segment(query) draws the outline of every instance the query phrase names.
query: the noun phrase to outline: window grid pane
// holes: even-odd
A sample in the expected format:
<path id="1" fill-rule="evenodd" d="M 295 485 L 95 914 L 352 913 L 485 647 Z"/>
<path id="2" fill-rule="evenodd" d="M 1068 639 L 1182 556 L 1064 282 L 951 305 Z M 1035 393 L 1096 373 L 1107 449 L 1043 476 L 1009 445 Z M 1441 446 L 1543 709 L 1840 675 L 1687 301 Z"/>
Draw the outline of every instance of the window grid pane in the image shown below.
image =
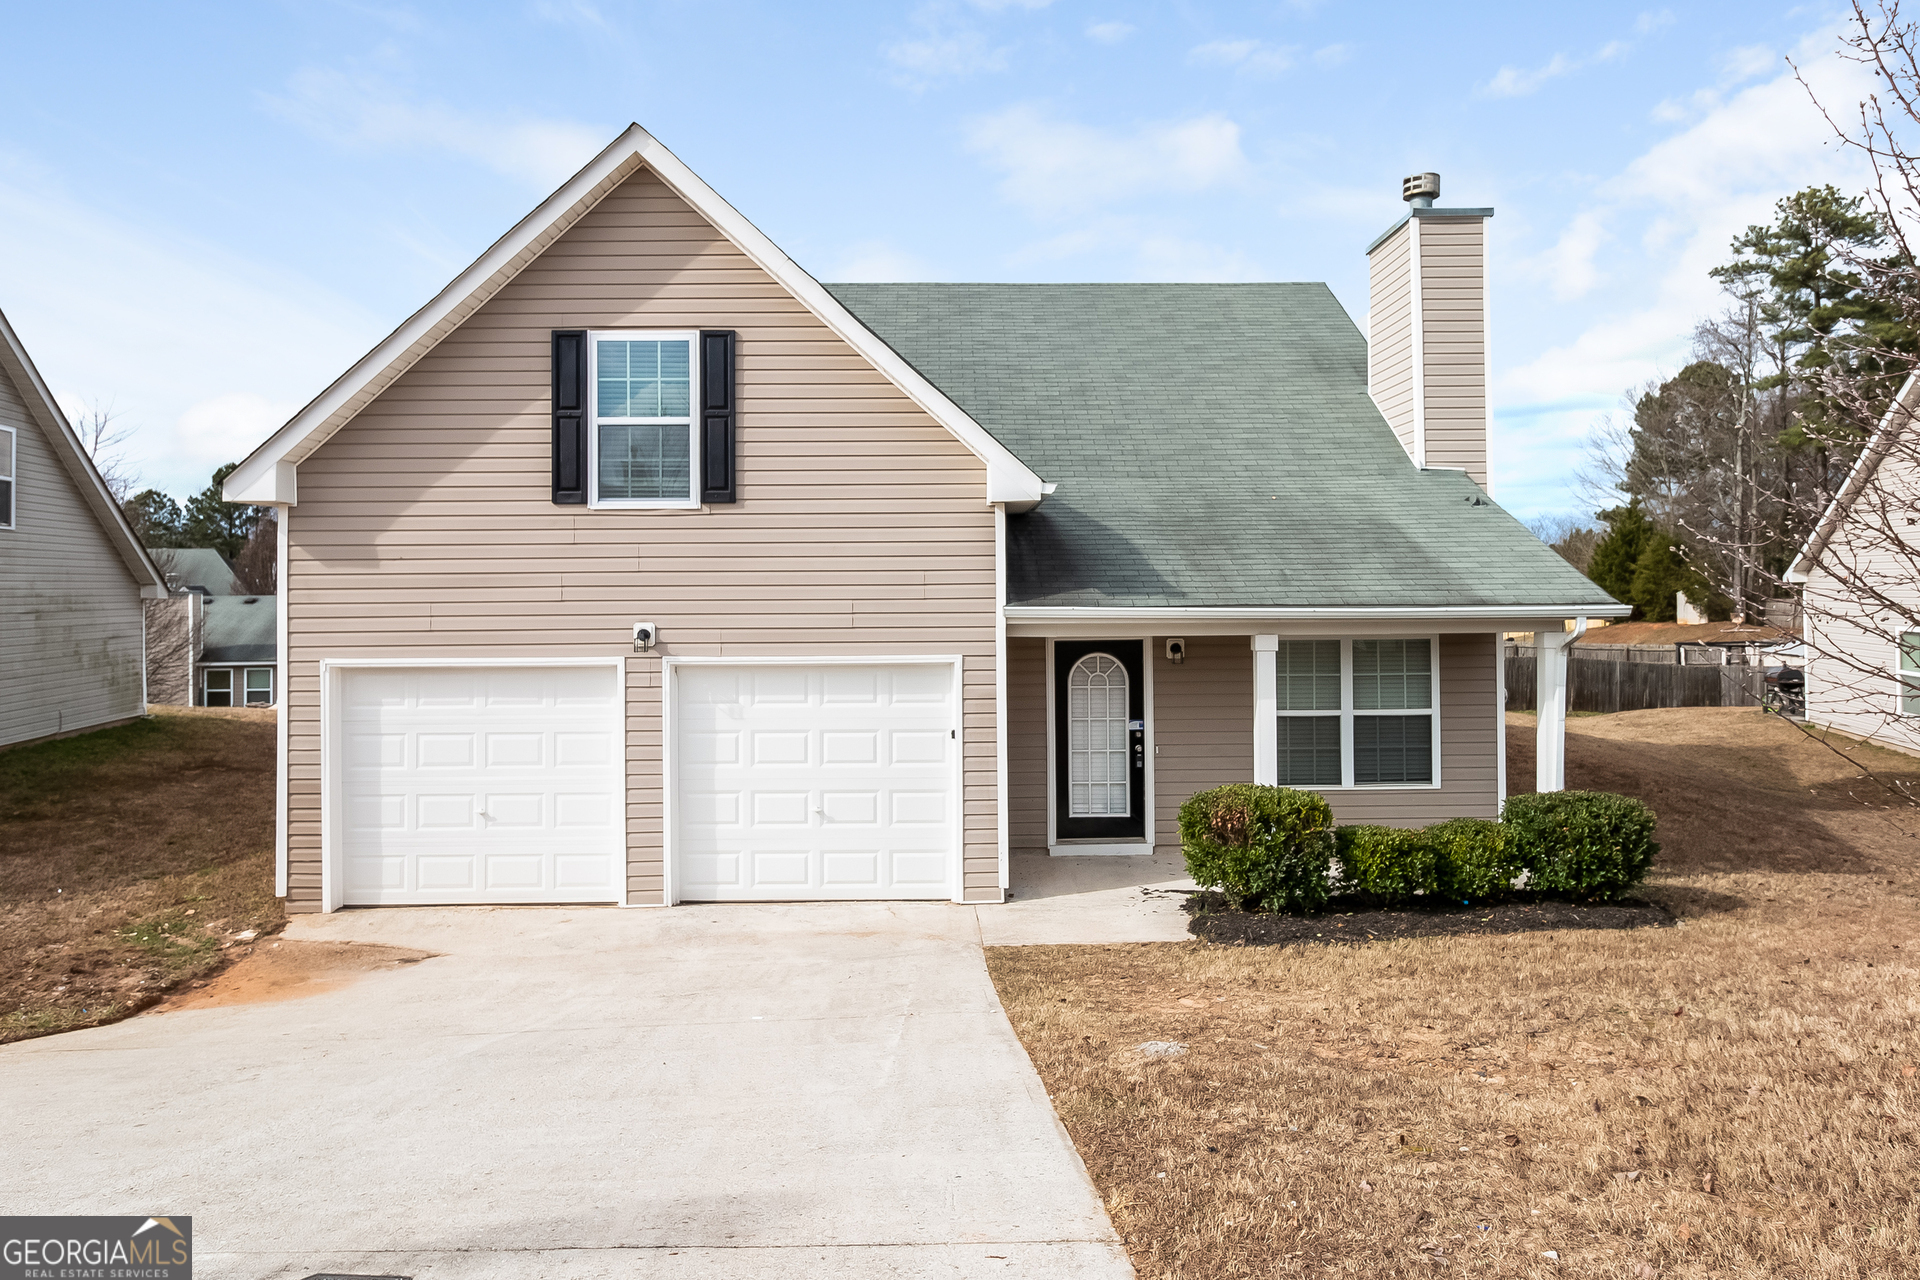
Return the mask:
<path id="1" fill-rule="evenodd" d="M 603 340 L 596 343 L 597 413 L 600 418 L 687 418 L 690 413 L 691 343 L 685 339 L 661 340 Z"/>
<path id="2" fill-rule="evenodd" d="M 1353 642 L 1353 675 L 1354 709 L 1365 710 L 1431 708 L 1431 642 L 1420 640 L 1357 640 Z"/>
<path id="3" fill-rule="evenodd" d="M 1128 673 L 1123 665 L 1107 654 L 1090 654 L 1076 663 L 1069 675 L 1069 769 L 1070 813 L 1072 817 L 1130 817 L 1129 741 L 1128 719 L 1130 696 Z"/>
<path id="4" fill-rule="evenodd" d="M 1400 783 L 1432 783 L 1432 718 L 1429 714 L 1399 716 L 1355 716 L 1354 721 L 1354 780 L 1356 785 Z"/>
<path id="5" fill-rule="evenodd" d="M 1338 640 L 1289 641 L 1280 642 L 1278 653 L 1278 707 L 1282 710 L 1339 710 L 1341 705 L 1340 680 L 1340 644 Z"/>
<path id="6" fill-rule="evenodd" d="M 212 707 L 232 707 L 232 671 L 225 669 L 204 671 L 204 705 Z"/>
<path id="7" fill-rule="evenodd" d="M 1338 786 L 1342 784 L 1340 715 L 1328 716 L 1283 716 L 1278 719 L 1278 785 L 1312 787 Z"/>
<path id="8" fill-rule="evenodd" d="M 644 425 L 603 424 L 598 429 L 598 483 L 600 499 L 689 499 L 691 491 L 690 448 L 691 427 L 682 424 Z"/>

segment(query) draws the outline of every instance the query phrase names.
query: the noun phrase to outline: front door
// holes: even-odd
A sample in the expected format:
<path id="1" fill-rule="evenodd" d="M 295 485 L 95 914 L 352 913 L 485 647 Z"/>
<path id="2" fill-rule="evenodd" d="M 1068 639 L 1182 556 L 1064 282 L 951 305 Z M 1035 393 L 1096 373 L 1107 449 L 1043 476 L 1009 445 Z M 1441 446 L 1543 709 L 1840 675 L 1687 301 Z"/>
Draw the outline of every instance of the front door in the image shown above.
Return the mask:
<path id="1" fill-rule="evenodd" d="M 1055 757 L 1054 784 L 1056 831 L 1058 839 L 1142 839 L 1145 833 L 1145 706 L 1142 640 L 1056 642 L 1054 648 Z"/>

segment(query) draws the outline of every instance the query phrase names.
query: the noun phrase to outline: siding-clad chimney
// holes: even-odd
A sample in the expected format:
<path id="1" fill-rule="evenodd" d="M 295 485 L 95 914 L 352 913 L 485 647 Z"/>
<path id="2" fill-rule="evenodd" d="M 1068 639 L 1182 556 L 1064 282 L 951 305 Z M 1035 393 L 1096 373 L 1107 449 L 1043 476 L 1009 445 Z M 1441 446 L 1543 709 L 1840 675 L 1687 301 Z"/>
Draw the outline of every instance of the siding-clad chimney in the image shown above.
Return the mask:
<path id="1" fill-rule="evenodd" d="M 1369 391 L 1416 466 L 1464 470 L 1484 489 L 1488 489 L 1487 324 L 1484 230 L 1492 208 L 1435 208 L 1440 189 L 1439 174 L 1427 173 L 1406 178 L 1402 195 L 1410 204 L 1408 216 L 1369 246 L 1370 280 L 1369 331 Z"/>

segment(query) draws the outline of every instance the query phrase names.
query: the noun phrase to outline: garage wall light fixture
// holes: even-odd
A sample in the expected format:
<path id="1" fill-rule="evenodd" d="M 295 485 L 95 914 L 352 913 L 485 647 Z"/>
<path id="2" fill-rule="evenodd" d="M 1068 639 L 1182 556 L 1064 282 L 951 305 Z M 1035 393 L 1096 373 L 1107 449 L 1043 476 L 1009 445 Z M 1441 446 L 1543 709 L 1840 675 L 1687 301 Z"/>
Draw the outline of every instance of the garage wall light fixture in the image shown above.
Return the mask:
<path id="1" fill-rule="evenodd" d="M 1184 664 L 1185 650 L 1185 643 L 1183 638 L 1171 638 L 1166 641 L 1165 650 L 1166 656 L 1170 663 L 1177 666 Z"/>
<path id="2" fill-rule="evenodd" d="M 636 653 L 651 650 L 657 644 L 658 630 L 656 624 L 649 622 L 638 622 L 633 625 L 633 646 Z"/>

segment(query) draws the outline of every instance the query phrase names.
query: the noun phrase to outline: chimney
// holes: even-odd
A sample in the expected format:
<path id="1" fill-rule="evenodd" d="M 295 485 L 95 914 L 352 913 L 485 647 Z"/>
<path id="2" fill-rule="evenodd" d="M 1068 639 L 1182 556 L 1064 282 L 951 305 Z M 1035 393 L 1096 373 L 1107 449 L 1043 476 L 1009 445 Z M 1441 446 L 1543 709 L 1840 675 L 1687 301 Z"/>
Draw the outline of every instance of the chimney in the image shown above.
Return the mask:
<path id="1" fill-rule="evenodd" d="M 1465 470 L 1483 490 L 1488 490 L 1487 319 L 1484 229 L 1492 208 L 1439 208 L 1440 175 L 1428 172 L 1405 178 L 1401 196 L 1409 205 L 1408 215 L 1368 247 L 1370 276 L 1368 382 L 1370 394 L 1417 467 Z"/>

